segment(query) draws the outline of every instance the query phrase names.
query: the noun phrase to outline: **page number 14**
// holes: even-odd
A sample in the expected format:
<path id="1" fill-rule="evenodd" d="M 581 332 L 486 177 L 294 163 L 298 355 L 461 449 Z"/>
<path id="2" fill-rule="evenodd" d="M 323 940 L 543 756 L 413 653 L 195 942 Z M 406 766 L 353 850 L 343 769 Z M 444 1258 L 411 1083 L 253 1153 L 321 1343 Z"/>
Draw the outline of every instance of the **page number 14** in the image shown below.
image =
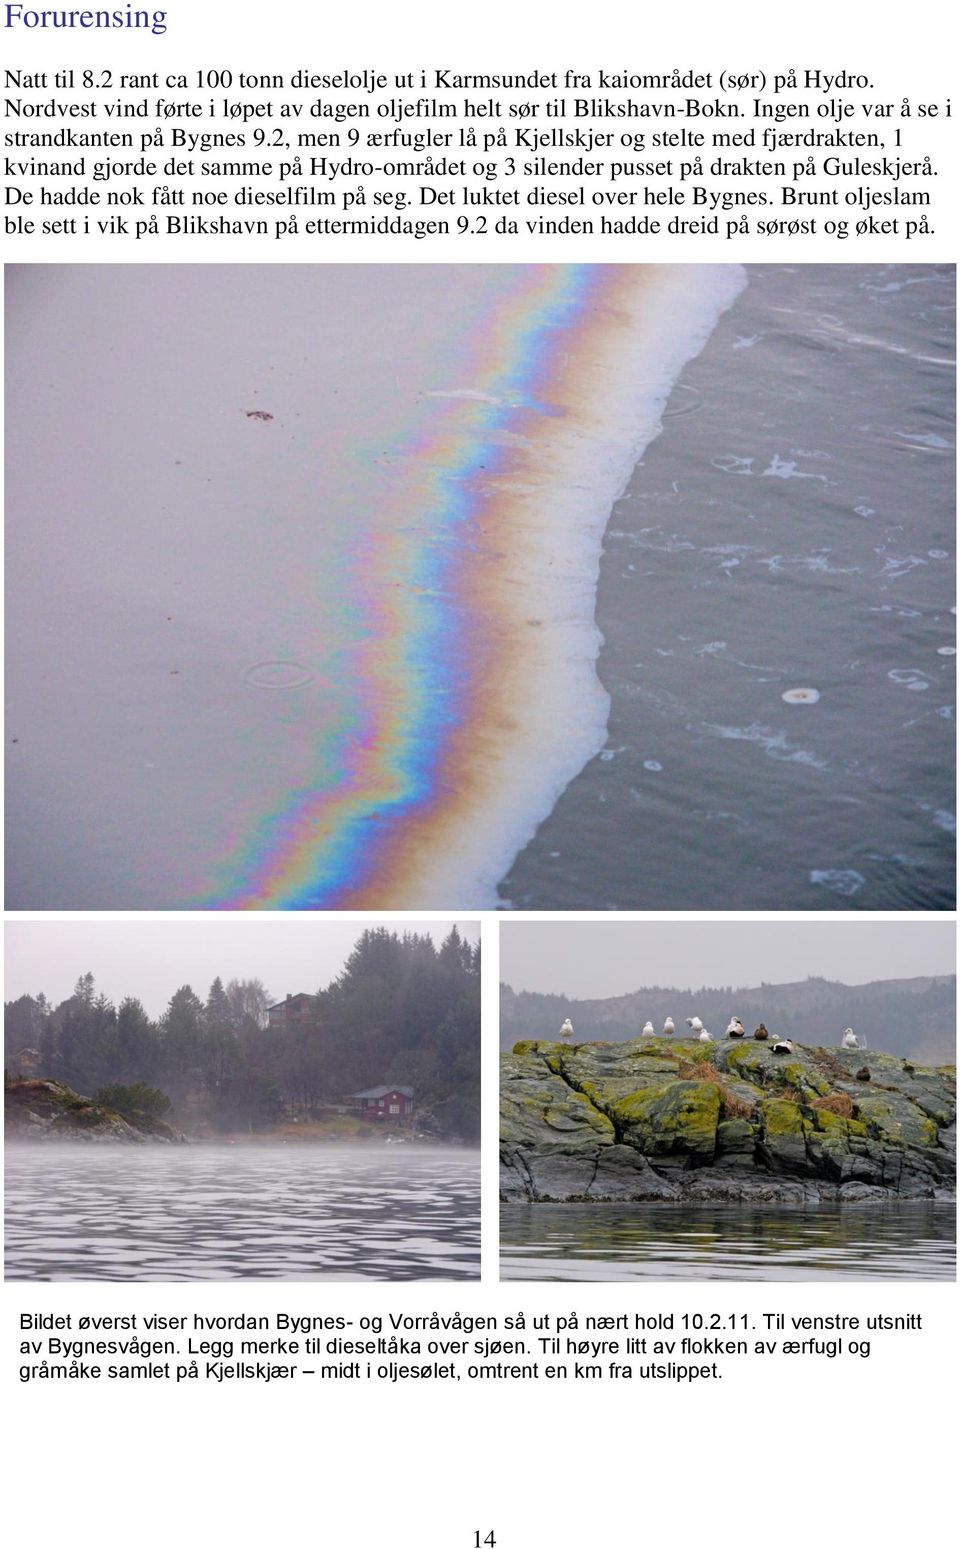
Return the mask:
<path id="1" fill-rule="evenodd" d="M 481 1531 L 477 1530 L 474 1534 L 474 1540 L 473 1549 L 495 1549 L 497 1541 L 492 1529 L 484 1536 L 481 1535 Z"/>

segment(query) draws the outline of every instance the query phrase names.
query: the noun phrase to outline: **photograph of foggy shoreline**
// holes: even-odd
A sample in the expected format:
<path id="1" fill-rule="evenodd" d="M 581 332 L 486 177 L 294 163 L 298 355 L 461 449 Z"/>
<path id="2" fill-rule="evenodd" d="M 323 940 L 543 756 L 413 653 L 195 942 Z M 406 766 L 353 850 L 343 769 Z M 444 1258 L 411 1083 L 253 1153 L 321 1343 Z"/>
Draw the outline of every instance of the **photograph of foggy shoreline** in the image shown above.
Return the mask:
<path id="1" fill-rule="evenodd" d="M 479 1276 L 480 950 L 477 924 L 291 922 L 267 939 L 228 920 L 201 927 L 169 921 L 7 923 L 5 1019 L 6 1277 L 33 1280 L 460 1280 Z"/>

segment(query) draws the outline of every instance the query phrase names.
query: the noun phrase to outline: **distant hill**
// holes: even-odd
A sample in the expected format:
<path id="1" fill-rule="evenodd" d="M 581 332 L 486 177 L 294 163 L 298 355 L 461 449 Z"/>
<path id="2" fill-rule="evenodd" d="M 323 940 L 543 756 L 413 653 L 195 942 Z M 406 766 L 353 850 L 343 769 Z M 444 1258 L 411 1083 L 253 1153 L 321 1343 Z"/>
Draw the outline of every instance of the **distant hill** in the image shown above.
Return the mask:
<path id="1" fill-rule="evenodd" d="M 722 1035 L 732 1013 L 741 1016 L 749 1031 L 762 1019 L 771 1032 L 791 1036 L 803 1044 L 836 1046 L 845 1027 L 852 1026 L 871 1048 L 930 1064 L 954 1063 L 956 1043 L 955 1010 L 956 981 L 954 976 L 886 980 L 851 986 L 816 977 L 790 984 L 708 988 L 693 992 L 654 986 L 609 999 L 576 1001 L 555 995 L 516 991 L 501 985 L 501 1048 L 508 1050 L 521 1038 L 555 1038 L 565 1017 L 571 1017 L 577 1038 L 617 1042 L 636 1037 L 648 1018 L 659 1032 L 666 1016 L 673 1015 L 679 1032 L 686 1016 L 698 1014 L 715 1037 Z"/>
<path id="2" fill-rule="evenodd" d="M 283 1021 L 270 1021 L 270 999 L 260 979 L 213 980 L 205 1001 L 187 984 L 180 984 L 160 1019 L 151 1019 L 140 1000 L 127 994 L 118 1007 L 97 990 L 92 971 L 81 975 L 70 998 L 54 1006 L 44 995 L 22 995 L 4 1006 L 5 1070 L 45 1089 L 48 1108 L 52 1090 L 97 1094 L 113 1107 L 105 1088 L 153 1088 L 179 1128 L 194 1134 L 267 1134 L 292 1121 L 305 1128 L 372 1086 L 413 1088 L 417 1130 L 440 1139 L 476 1143 L 480 1128 L 480 953 L 453 928 L 439 947 L 430 935 L 372 925 L 359 935 L 338 977 L 314 995 L 304 992 L 283 1003 Z M 25 1090 L 14 1100 L 34 1103 L 37 1093 Z M 32 1106 L 33 1123 L 46 1113 Z"/>

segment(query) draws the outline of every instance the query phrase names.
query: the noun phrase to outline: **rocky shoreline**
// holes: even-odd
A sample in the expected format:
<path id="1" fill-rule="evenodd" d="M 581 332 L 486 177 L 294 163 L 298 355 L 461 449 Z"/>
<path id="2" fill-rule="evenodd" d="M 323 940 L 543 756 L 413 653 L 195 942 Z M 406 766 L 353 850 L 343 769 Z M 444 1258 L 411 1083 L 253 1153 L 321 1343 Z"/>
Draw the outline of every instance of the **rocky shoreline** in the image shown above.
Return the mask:
<path id="1" fill-rule="evenodd" d="M 691 1038 L 647 1038 L 617 1044 L 522 1041 L 501 1058 L 501 1199 L 510 1202 L 618 1201 L 811 1205 L 823 1202 L 880 1203 L 901 1199 L 953 1199 L 956 1179 L 956 1067 L 924 1067 L 885 1053 L 795 1045 L 789 1054 L 774 1054 L 770 1043 L 737 1038 L 704 1045 Z"/>
<path id="2" fill-rule="evenodd" d="M 420 1129 L 373 1126 L 356 1119 L 346 1120 L 282 1122 L 256 1132 L 193 1130 L 188 1136 L 160 1118 L 138 1111 L 119 1112 L 94 1099 L 80 1095 L 64 1083 L 48 1078 L 7 1078 L 5 1082 L 5 1134 L 7 1142 L 56 1143 L 189 1144 L 196 1146 L 224 1146 L 260 1147 L 278 1144 L 330 1146 L 405 1147 L 411 1150 L 438 1147 L 470 1147 L 457 1136 Z"/>
<path id="3" fill-rule="evenodd" d="M 50 1143 L 74 1143 L 175 1144 L 186 1143 L 186 1137 L 161 1119 L 141 1113 L 123 1115 L 74 1091 L 63 1083 L 51 1079 L 38 1078 L 5 1081 L 5 1135 L 7 1142 Z"/>

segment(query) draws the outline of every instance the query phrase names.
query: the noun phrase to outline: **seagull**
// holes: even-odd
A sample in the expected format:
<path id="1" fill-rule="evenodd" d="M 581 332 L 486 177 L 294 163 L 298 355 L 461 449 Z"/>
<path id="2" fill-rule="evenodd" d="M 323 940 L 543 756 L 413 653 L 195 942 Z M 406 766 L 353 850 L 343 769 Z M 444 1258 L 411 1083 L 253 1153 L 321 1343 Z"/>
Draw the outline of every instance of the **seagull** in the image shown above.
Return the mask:
<path id="1" fill-rule="evenodd" d="M 675 1029 L 674 1019 L 668 1015 L 664 1023 L 663 1032 L 664 1035 L 670 1035 L 674 1033 Z"/>
<path id="2" fill-rule="evenodd" d="M 570 1019 L 566 1018 L 560 1029 L 560 1037 L 565 1040 L 571 1039 L 574 1031 L 572 1023 Z"/>
<path id="3" fill-rule="evenodd" d="M 860 1045 L 859 1041 L 852 1028 L 847 1027 L 842 1036 L 842 1047 L 846 1049 L 859 1049 Z"/>
<path id="4" fill-rule="evenodd" d="M 734 1038 L 741 1038 L 745 1036 L 745 1030 L 739 1018 L 732 1016 L 726 1030 L 726 1036 Z"/>
<path id="5" fill-rule="evenodd" d="M 642 1032 L 642 1036 L 654 1036 L 655 1030 L 652 1022 L 648 1020 L 644 1025 Z"/>
<path id="6" fill-rule="evenodd" d="M 701 1029 L 699 1033 L 699 1042 L 704 1043 L 713 1041 L 709 1032 L 701 1025 Z"/>
<path id="7" fill-rule="evenodd" d="M 692 1032 L 699 1033 L 703 1030 L 703 1023 L 699 1017 L 695 1016 L 686 1018 L 686 1021 Z"/>

